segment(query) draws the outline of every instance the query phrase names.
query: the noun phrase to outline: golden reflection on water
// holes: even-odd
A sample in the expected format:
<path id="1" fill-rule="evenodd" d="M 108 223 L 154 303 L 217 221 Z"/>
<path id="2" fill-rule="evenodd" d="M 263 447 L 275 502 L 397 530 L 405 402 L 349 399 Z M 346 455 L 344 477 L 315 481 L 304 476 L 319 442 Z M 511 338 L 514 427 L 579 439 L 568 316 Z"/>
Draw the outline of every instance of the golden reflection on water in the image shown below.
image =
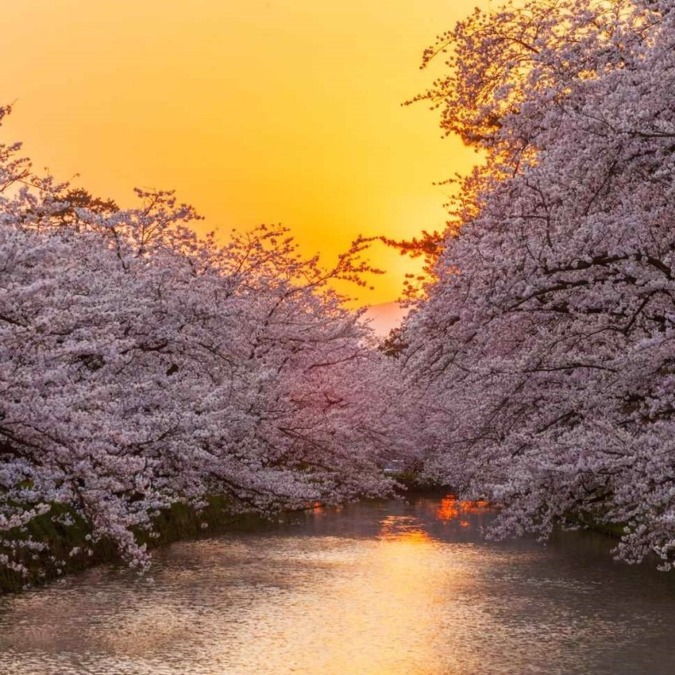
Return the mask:
<path id="1" fill-rule="evenodd" d="M 439 664 L 445 663 L 442 673 L 460 672 L 449 666 L 457 658 L 446 650 L 445 627 L 441 614 L 451 594 L 466 593 L 474 582 L 467 559 L 473 557 L 474 551 L 460 550 L 449 565 L 447 547 L 430 534 L 425 523 L 413 514 L 389 514 L 381 519 L 376 537 L 369 540 L 335 542 L 330 557 L 312 558 L 330 569 L 330 574 L 325 574 L 321 586 L 295 595 L 291 604 L 283 594 L 268 596 L 259 608 L 259 621 L 248 622 L 236 641 L 240 645 L 255 644 L 258 657 L 242 651 L 234 660 L 248 664 L 243 672 L 293 672 L 344 675 L 425 675 L 439 672 Z M 476 673 L 480 665 L 477 655 L 470 652 L 461 655 L 462 667 Z M 267 616 L 284 615 L 283 623 L 277 623 L 272 633 L 260 628 Z M 471 621 L 466 607 L 459 605 L 455 618 L 463 622 Z"/>
<path id="2" fill-rule="evenodd" d="M 650 591 L 643 578 L 620 577 L 603 553 L 566 558 L 548 557 L 534 542 L 512 549 L 482 545 L 479 532 L 491 514 L 485 502 L 463 502 L 448 494 L 445 498 L 348 506 L 340 515 L 317 506 L 296 522 L 249 534 L 224 536 L 181 543 L 159 553 L 152 581 L 101 567 L 37 592 L 0 600 L 0 671 L 1 675 L 101 673 L 132 673 L 140 675 L 253 675 L 299 673 L 317 675 L 443 675 L 503 672 L 619 672 L 613 666 L 624 663 L 621 644 L 634 653 L 640 643 L 649 644 L 634 672 L 675 672 L 675 657 L 670 671 L 654 670 L 652 658 L 662 664 L 669 653 L 675 594 L 663 586 Z M 654 630 L 658 617 L 665 629 L 645 642 L 640 630 Z M 613 574 L 617 593 L 605 593 L 603 584 Z M 593 660 L 608 645 L 606 668 Z M 631 613 L 621 614 L 624 600 Z M 636 611 L 645 619 L 636 624 Z"/>
<path id="3" fill-rule="evenodd" d="M 255 644 L 256 655 L 240 653 L 236 660 L 247 661 L 246 672 L 294 672 L 343 675 L 358 674 L 435 674 L 441 655 L 436 652 L 437 646 L 434 607 L 438 605 L 445 573 L 438 545 L 417 519 L 411 516 L 388 515 L 382 520 L 376 541 L 343 542 L 339 554 L 318 560 L 331 570 L 319 588 L 308 588 L 289 603 L 283 595 L 269 597 L 258 610 L 262 622 L 266 616 L 283 614 L 284 618 L 271 633 L 261 629 L 258 622 L 249 623 L 236 641 L 242 645 Z"/>
<path id="4" fill-rule="evenodd" d="M 436 517 L 443 522 L 458 521 L 461 527 L 470 527 L 470 522 L 465 518 L 469 514 L 484 514 L 490 512 L 490 504 L 485 500 L 459 500 L 453 495 L 448 495 L 441 500 L 436 512 Z"/>
<path id="5" fill-rule="evenodd" d="M 233 674 L 298 673 L 325 675 L 429 675 L 437 673 L 478 672 L 481 668 L 479 653 L 473 649 L 458 649 L 447 637 L 455 622 L 468 626 L 482 611 L 458 602 L 448 620 L 447 600 L 467 593 L 475 582 L 470 562 L 475 556 L 474 550 L 460 547 L 449 558 L 447 545 L 429 532 L 430 520 L 462 522 L 481 509 L 448 496 L 440 502 L 422 502 L 418 513 L 385 513 L 370 538 L 327 537 L 263 538 L 251 543 L 244 538 L 229 547 L 226 539 L 182 544 L 182 549 L 198 562 L 187 568 L 179 563 L 159 573 L 149 591 L 135 599 L 124 586 L 116 610 L 98 618 L 84 639 L 97 655 L 97 672 L 173 673 L 194 672 Z M 43 642 L 42 647 L 61 655 L 73 648 L 72 643 L 82 639 L 82 632 L 63 637 L 63 618 L 71 611 L 85 617 L 90 597 L 86 594 L 49 605 L 59 618 L 52 622 L 58 638 L 53 650 Z M 310 509 L 315 523 L 330 514 L 317 503 Z M 58 662 L 59 673 L 79 672 Z M 201 665 L 186 666 L 186 658 Z M 222 564 L 219 568 L 218 557 L 225 554 Z"/>
<path id="6" fill-rule="evenodd" d="M 421 544 L 429 542 L 433 540 L 423 527 L 422 523 L 414 516 L 390 515 L 382 519 L 378 538 L 391 542 L 403 542 L 408 545 Z"/>

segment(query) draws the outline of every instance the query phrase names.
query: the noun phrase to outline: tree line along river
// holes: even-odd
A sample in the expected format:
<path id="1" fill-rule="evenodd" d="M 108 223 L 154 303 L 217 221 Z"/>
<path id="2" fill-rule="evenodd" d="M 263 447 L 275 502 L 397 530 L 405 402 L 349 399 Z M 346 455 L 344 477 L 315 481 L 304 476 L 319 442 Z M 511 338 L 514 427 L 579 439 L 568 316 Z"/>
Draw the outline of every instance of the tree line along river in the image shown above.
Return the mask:
<path id="1" fill-rule="evenodd" d="M 181 542 L 157 552 L 151 575 L 139 578 L 132 571 L 103 566 L 21 595 L 0 597 L 0 672 L 8 675 L 94 673 L 159 674 L 223 674 L 295 673 L 333 674 L 638 673 L 675 673 L 675 575 L 614 562 L 608 554 L 613 542 L 597 532 L 559 532 L 546 546 L 530 539 L 498 543 L 485 541 L 481 533 L 494 515 L 486 504 L 459 502 L 450 495 L 408 497 L 408 501 L 362 502 L 338 509 L 295 513 L 253 529 Z"/>

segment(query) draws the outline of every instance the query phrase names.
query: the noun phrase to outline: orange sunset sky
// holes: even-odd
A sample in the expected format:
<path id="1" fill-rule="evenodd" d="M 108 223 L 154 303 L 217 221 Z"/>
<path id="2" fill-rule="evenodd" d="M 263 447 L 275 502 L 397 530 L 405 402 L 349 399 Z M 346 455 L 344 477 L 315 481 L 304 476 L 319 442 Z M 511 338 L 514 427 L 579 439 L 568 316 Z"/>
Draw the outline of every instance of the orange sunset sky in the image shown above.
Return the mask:
<path id="1" fill-rule="evenodd" d="M 115 198 L 121 206 L 133 205 L 133 186 L 176 190 L 180 199 L 192 203 L 207 219 L 199 228 L 217 231 L 224 241 L 232 228 L 245 229 L 260 223 L 283 223 L 291 228 L 305 253 L 321 252 L 327 264 L 359 234 L 405 238 L 443 225 L 446 188 L 432 184 L 469 168 L 475 156 L 456 139 L 441 139 L 437 115 L 423 105 L 401 108 L 401 102 L 424 90 L 442 70 L 442 61 L 427 71 L 418 70 L 422 50 L 475 6 L 489 7 L 485 0 L 55 0 L 24 0 L 3 3 L 0 84 L 3 102 L 16 104 L 3 134 L 6 140 L 22 140 L 37 169 L 45 167 L 59 179 L 72 179 L 98 196 Z M 404 272 L 411 267 L 396 253 L 378 245 L 370 259 L 390 273 L 375 280 L 375 291 L 352 290 L 362 304 L 381 303 L 398 297 Z"/>

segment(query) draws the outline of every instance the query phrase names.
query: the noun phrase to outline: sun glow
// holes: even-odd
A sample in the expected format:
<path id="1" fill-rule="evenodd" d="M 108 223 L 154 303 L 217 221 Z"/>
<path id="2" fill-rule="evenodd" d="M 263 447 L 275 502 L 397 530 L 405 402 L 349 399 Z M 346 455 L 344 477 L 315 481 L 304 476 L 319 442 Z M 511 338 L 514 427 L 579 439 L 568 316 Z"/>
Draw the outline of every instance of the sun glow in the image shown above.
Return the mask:
<path id="1" fill-rule="evenodd" d="M 121 0 L 111 3 L 82 0 L 32 0 L 3 6 L 3 39 L 0 43 L 2 103 L 17 102 L 6 135 L 24 141 L 26 152 L 59 179 L 72 179 L 95 194 L 130 206 L 133 186 L 177 190 L 179 197 L 195 205 L 207 219 L 199 227 L 226 239 L 232 228 L 247 229 L 261 223 L 283 223 L 294 231 L 304 253 L 322 252 L 328 263 L 358 235 L 403 238 L 444 226 L 446 190 L 433 184 L 471 166 L 474 155 L 456 140 L 440 140 L 436 116 L 421 106 L 401 107 L 401 103 L 426 87 L 435 74 L 418 70 L 422 50 L 443 30 L 487 0 L 371 2 L 356 0 L 251 0 L 245 3 L 229 1 Z M 352 289 L 367 304 L 393 300 L 400 292 L 404 274 L 419 268 L 379 245 L 372 250 L 372 261 L 390 273 L 374 280 L 376 291 Z"/>

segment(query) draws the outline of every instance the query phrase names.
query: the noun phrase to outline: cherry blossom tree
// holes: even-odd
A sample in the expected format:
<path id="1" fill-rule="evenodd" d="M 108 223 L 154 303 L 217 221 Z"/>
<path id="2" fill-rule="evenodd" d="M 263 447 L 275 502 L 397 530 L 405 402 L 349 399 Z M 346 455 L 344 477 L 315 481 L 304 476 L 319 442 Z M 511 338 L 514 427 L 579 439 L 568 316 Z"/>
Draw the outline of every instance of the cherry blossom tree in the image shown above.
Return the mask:
<path id="1" fill-rule="evenodd" d="M 449 73 L 420 98 L 441 109 L 441 126 L 481 151 L 486 161 L 465 180 L 430 282 L 405 327 L 405 371 L 424 411 L 417 432 L 428 453 L 427 472 L 475 496 L 487 496 L 503 506 L 493 533 L 498 536 L 534 531 L 546 537 L 555 524 L 607 523 L 624 531 L 615 553 L 631 563 L 655 553 L 666 570 L 675 562 L 675 407 L 674 403 L 675 229 L 672 210 L 675 182 L 675 110 L 673 106 L 675 19 L 672 0 L 533 1 L 487 14 L 477 11 L 424 54 L 427 61 L 441 51 L 447 54 Z"/>
<path id="2" fill-rule="evenodd" d="M 198 239 L 189 226 L 198 215 L 168 192 L 137 192 L 142 206 L 130 210 L 34 174 L 17 145 L 0 145 L 0 470 L 0 564 L 20 570 L 27 552 L 60 566 L 48 543 L 27 537 L 26 527 L 36 516 L 51 517 L 65 526 L 77 519 L 91 530 L 91 544 L 105 537 L 132 564 L 147 566 L 148 555 L 137 535 L 153 528 L 153 517 L 176 501 L 200 507 L 209 495 L 225 496 L 232 510 L 243 509 L 267 513 L 280 508 L 302 508 L 315 501 L 330 503 L 389 492 L 393 484 L 381 471 L 391 452 L 388 430 L 391 413 L 381 392 L 391 366 L 376 348 L 358 313 L 348 311 L 328 285 L 335 278 L 359 283 L 372 268 L 362 259 L 366 242 L 358 241 L 328 270 L 300 255 L 287 229 L 267 226 L 232 238 L 228 245 L 218 246 L 212 237 Z"/>

